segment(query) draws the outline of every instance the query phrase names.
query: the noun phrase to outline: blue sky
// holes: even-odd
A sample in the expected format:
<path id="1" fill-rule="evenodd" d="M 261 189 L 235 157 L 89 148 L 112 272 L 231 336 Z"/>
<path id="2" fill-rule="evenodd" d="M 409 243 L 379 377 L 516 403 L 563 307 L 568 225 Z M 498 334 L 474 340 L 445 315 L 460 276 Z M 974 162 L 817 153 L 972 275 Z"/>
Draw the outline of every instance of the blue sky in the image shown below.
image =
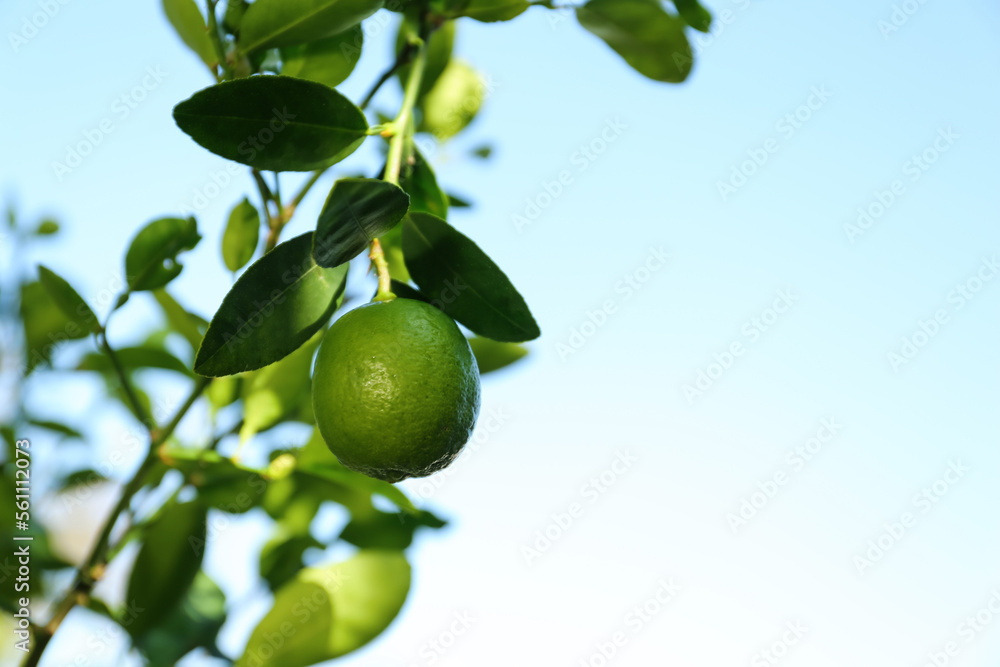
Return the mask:
<path id="1" fill-rule="evenodd" d="M 766 0 L 717 1 L 714 35 L 696 37 L 697 69 L 683 86 L 664 86 L 643 79 L 567 14 L 534 9 L 507 25 L 460 24 L 456 52 L 490 77 L 493 92 L 470 130 L 432 156 L 441 183 L 477 205 L 451 218 L 501 265 L 525 296 L 543 330 L 529 363 L 484 382 L 484 414 L 496 417 L 451 472 L 405 485 L 427 506 L 452 519 L 452 529 L 423 538 L 414 549 L 415 585 L 405 611 L 386 637 L 343 664 L 599 664 L 600 643 L 624 637 L 611 662 L 624 665 L 767 664 L 760 652 L 786 641 L 786 665 L 921 665 L 954 640 L 959 651 L 950 664 L 987 665 L 1000 660 L 1000 616 L 967 638 L 960 626 L 1000 591 L 996 422 L 1000 280 L 992 268 L 1000 251 L 999 191 L 1000 8 L 985 0 L 797 4 Z M 155 2 L 67 3 L 16 53 L 7 38 L 39 4 L 14 0 L 2 8 L 5 118 L 0 184 L 26 217 L 54 215 L 66 226 L 61 240 L 15 260 L 27 272 L 39 260 L 58 268 L 93 303 L 116 279 L 127 240 L 144 222 L 187 206 L 227 164 L 193 143 L 171 123 L 171 107 L 211 80 L 171 32 Z M 253 185 L 242 173 L 197 213 L 205 240 L 188 256 L 174 292 L 195 311 L 210 315 L 231 284 L 217 251 L 225 214 Z M 239 600 L 252 562 L 241 547 L 267 539 L 256 525 L 232 528 L 232 544 L 213 553 L 208 567 Z M 357 100 L 388 60 L 395 25 L 382 13 L 369 20 L 364 60 L 340 90 Z M 39 382 L 39 410 L 86 417 L 93 388 Z M 80 165 L 60 179 L 51 165 L 108 118 L 113 129 Z M 855 560 L 904 517 L 913 523 L 869 569 Z M 122 338 L 147 326 L 156 310 L 137 300 L 111 333 Z M 737 531 L 729 518 L 760 489 L 777 489 Z M 310 229 L 323 197 L 316 192 L 298 214 L 287 237 Z M 360 152 L 337 171 L 345 175 L 378 168 L 375 148 Z M 449 633 L 457 613 L 476 619 L 441 653 L 426 647 Z M 253 617 L 225 628 L 222 646 L 235 652 L 255 622 Z M 102 414 L 90 424 L 97 439 L 121 430 L 121 414 Z M 488 141 L 497 147 L 491 162 L 469 160 L 466 150 Z M 546 530 L 559 536 L 537 558 L 526 555 Z M 119 98 L 145 85 L 143 99 L 125 113 Z M 393 87 L 375 105 L 391 111 L 399 100 Z M 629 613 L 647 603 L 658 611 L 640 623 Z M 916 350 L 904 365 L 893 361 L 909 340 Z M 800 465 L 796 447 L 817 450 Z M 799 639 L 785 624 L 808 627 Z"/>

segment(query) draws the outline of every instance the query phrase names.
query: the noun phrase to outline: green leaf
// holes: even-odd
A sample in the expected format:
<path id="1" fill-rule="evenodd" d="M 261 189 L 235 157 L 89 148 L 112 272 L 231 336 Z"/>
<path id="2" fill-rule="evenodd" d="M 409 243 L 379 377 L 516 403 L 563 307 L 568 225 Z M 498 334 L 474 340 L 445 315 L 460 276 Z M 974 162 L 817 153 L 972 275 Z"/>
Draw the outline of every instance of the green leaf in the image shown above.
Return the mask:
<path id="1" fill-rule="evenodd" d="M 473 337 L 468 340 L 476 358 L 480 373 L 485 374 L 504 368 L 518 361 L 528 355 L 528 351 L 524 346 L 514 343 L 505 343 L 492 340 L 487 338 Z"/>
<path id="2" fill-rule="evenodd" d="M 57 493 L 62 493 L 73 489 L 80 486 L 92 487 L 98 484 L 108 481 L 107 477 L 98 471 L 91 469 L 85 469 L 76 471 L 58 480 L 56 485 Z"/>
<path id="3" fill-rule="evenodd" d="M 348 30 L 373 14 L 383 6 L 383 0 L 255 0 L 247 11 L 242 21 L 238 43 L 244 51 L 290 46 L 316 41 Z"/>
<path id="4" fill-rule="evenodd" d="M 345 81 L 354 69 L 361 56 L 364 34 L 359 25 L 342 33 L 310 43 L 281 49 L 282 75 L 314 81 L 333 88 Z"/>
<path id="5" fill-rule="evenodd" d="M 236 34 L 238 33 L 249 4 L 246 0 L 226 0 L 226 4 L 225 11 L 222 23 L 224 29 L 230 34 Z"/>
<path id="6" fill-rule="evenodd" d="M 682 19 L 694 29 L 707 33 L 711 27 L 712 19 L 711 13 L 696 0 L 672 0 L 675 6 Z"/>
<path id="7" fill-rule="evenodd" d="M 154 297 L 162 309 L 170 327 L 181 335 L 191 346 L 193 350 L 197 350 L 200 345 L 208 324 L 203 318 L 187 311 L 168 293 L 164 289 L 153 290 Z"/>
<path id="8" fill-rule="evenodd" d="M 493 151 L 493 147 L 489 145 L 482 145 L 473 150 L 471 153 L 474 157 L 485 160 L 491 158 Z"/>
<path id="9" fill-rule="evenodd" d="M 379 180 L 358 178 L 339 179 L 334 185 L 319 217 L 313 243 L 313 257 L 320 267 L 332 268 L 348 262 L 364 250 L 372 241 L 394 228 L 406 213 L 409 205 L 409 197 L 399 186 Z"/>
<path id="10" fill-rule="evenodd" d="M 136 644 L 147 660 L 149 667 L 172 667 L 184 656 L 196 648 L 206 648 L 210 654 L 218 655 L 215 640 L 226 618 L 224 593 L 204 571 L 199 571 L 181 603 L 157 626 L 139 638 Z"/>
<path id="11" fill-rule="evenodd" d="M 162 0 L 162 6 L 167 18 L 181 39 L 210 69 L 214 69 L 218 63 L 218 59 L 214 50 L 205 20 L 194 0 Z"/>
<path id="12" fill-rule="evenodd" d="M 87 337 L 91 332 L 69 319 L 51 298 L 47 289 L 39 281 L 21 284 L 20 303 L 20 314 L 24 329 L 26 361 L 26 370 L 30 373 L 37 365 L 50 362 L 52 350 L 60 342 Z"/>
<path id="13" fill-rule="evenodd" d="M 261 576 L 267 583 L 272 591 L 277 590 L 295 576 L 300 570 L 304 568 L 303 557 L 304 552 L 310 548 L 318 548 L 323 549 L 324 545 L 311 535 L 290 535 L 280 530 L 261 550 L 259 568 Z"/>
<path id="14" fill-rule="evenodd" d="M 178 218 L 163 218 L 153 221 L 140 230 L 131 243 L 125 258 L 125 271 L 130 291 L 154 290 L 163 287 L 179 275 L 183 267 L 177 259 L 179 252 L 193 249 L 201 238 L 198 232 L 196 220 L 192 217 L 184 219 Z"/>
<path id="15" fill-rule="evenodd" d="M 232 209 L 223 235 L 221 249 L 224 262 L 229 270 L 235 272 L 247 264 L 256 252 L 261 224 L 260 215 L 255 207 L 250 202 L 246 197 Z"/>
<path id="16" fill-rule="evenodd" d="M 312 234 L 308 233 L 283 243 L 248 268 L 226 296 L 210 324 L 197 355 L 194 368 L 195 372 L 203 376 L 216 377 L 258 369 L 281 359 L 297 349 L 325 325 L 337 307 L 345 285 L 347 265 L 331 269 L 320 268 L 312 258 Z"/>
<path id="17" fill-rule="evenodd" d="M 276 593 L 273 607 L 252 633 L 244 654 L 236 663 L 237 667 L 302 667 L 345 655 L 368 643 L 386 629 L 403 605 L 409 589 L 411 573 L 405 558 L 399 551 L 362 551 L 349 560 L 338 564 L 305 569 Z M 273 641 L 274 636 L 284 637 L 284 641 L 279 644 Z M 305 614 L 304 600 L 310 602 Z"/>
<path id="18" fill-rule="evenodd" d="M 420 301 L 430 304 L 431 300 L 426 296 L 413 287 L 408 284 L 392 279 L 391 282 L 391 290 L 397 297 Z"/>
<path id="19" fill-rule="evenodd" d="M 26 421 L 35 426 L 62 435 L 69 438 L 78 439 L 83 439 L 83 434 L 78 430 L 60 422 L 48 420 L 42 420 L 30 418 Z"/>
<path id="20" fill-rule="evenodd" d="M 322 339 L 324 331 L 318 331 L 313 337 L 295 351 L 279 361 L 249 374 L 243 383 L 244 423 L 240 433 L 241 441 L 246 441 L 254 435 L 276 425 L 286 418 L 295 414 L 302 404 L 311 403 L 311 369 L 314 355 Z"/>
<path id="21" fill-rule="evenodd" d="M 452 16 L 465 16 L 483 22 L 493 22 L 513 19 L 528 9 L 531 4 L 526 0 L 459 0 L 451 2 L 451 6 L 456 8 Z"/>
<path id="22" fill-rule="evenodd" d="M 233 403 L 240 398 L 242 387 L 242 378 L 238 376 L 225 376 L 227 377 L 216 378 L 207 388 L 205 392 L 214 412 Z"/>
<path id="23" fill-rule="evenodd" d="M 444 312 L 479 335 L 503 342 L 520 342 L 538 338 L 540 331 L 523 298 L 496 264 L 473 242 L 439 218 L 428 214 L 409 214 L 403 221 L 403 250 L 407 266 L 415 284 Z"/>
<path id="24" fill-rule="evenodd" d="M 325 168 L 343 159 L 355 151 L 365 139 L 368 127 L 364 114 L 339 92 L 316 82 L 285 76 L 253 76 L 215 85 L 200 91 L 174 108 L 173 116 L 177 125 L 203 147 L 218 155 L 261 170 L 278 171 L 310 171 Z M 252 4 L 247 16 L 258 6 L 259 2 Z"/>
<path id="25" fill-rule="evenodd" d="M 185 364 L 168 351 L 152 347 L 142 346 L 120 348 L 116 350 L 116 355 L 126 371 L 148 368 L 168 370 L 189 376 L 193 375 Z M 75 368 L 80 371 L 92 371 L 114 376 L 115 370 L 107 355 L 97 352 L 92 352 L 84 356 Z"/>
<path id="26" fill-rule="evenodd" d="M 434 171 L 418 149 L 414 148 L 412 158 L 403 166 L 400 176 L 400 186 L 410 197 L 410 212 L 427 212 L 443 219 L 447 218 L 449 203 L 448 198 L 439 187 Z"/>
<path id="27" fill-rule="evenodd" d="M 40 281 L 58 307 L 70 320 L 82 328 L 96 334 L 101 332 L 102 328 L 96 316 L 90 307 L 72 286 L 64 279 L 43 265 L 39 265 L 39 275 Z"/>
<path id="28" fill-rule="evenodd" d="M 428 93 L 432 88 L 446 68 L 451 58 L 455 36 L 456 25 L 453 21 L 449 21 L 433 32 L 428 41 L 425 59 L 425 67 L 418 95 L 418 100 Z M 417 22 L 411 16 L 404 16 L 398 31 L 395 44 L 396 53 L 400 53 L 409 40 L 420 36 Z M 401 85 L 405 87 L 405 82 L 409 79 L 410 66 L 401 67 L 396 75 Z"/>
<path id="29" fill-rule="evenodd" d="M 440 141 L 444 141 L 456 135 L 472 121 L 478 112 L 485 96 L 485 85 L 479 74 L 467 64 L 459 60 L 452 59 L 434 86 L 423 99 L 421 106 L 423 113 L 420 130 L 431 133 Z"/>
<path id="30" fill-rule="evenodd" d="M 134 612 L 124 625 L 132 637 L 140 637 L 153 628 L 172 611 L 186 593 L 200 568 L 203 557 L 206 537 L 206 510 L 201 504 L 194 502 L 167 505 L 160 515 L 147 529 L 129 579 L 126 597 L 127 608 Z"/>
<path id="31" fill-rule="evenodd" d="M 645 76 L 656 81 L 675 83 L 683 82 L 690 72 L 693 61 L 692 52 L 684 31 L 685 23 L 681 19 L 666 12 L 658 0 L 591 0 L 576 10 L 577 19 L 583 27 L 603 40 L 634 69 Z"/>
<path id="32" fill-rule="evenodd" d="M 33 232 L 34 235 L 39 236 L 46 236 L 53 235 L 59 232 L 60 228 L 59 223 L 51 219 L 47 219 L 40 222 L 37 228 Z"/>
<path id="33" fill-rule="evenodd" d="M 456 195 L 452 194 L 447 194 L 449 206 L 453 208 L 471 208 L 472 204 L 468 201 Z"/>

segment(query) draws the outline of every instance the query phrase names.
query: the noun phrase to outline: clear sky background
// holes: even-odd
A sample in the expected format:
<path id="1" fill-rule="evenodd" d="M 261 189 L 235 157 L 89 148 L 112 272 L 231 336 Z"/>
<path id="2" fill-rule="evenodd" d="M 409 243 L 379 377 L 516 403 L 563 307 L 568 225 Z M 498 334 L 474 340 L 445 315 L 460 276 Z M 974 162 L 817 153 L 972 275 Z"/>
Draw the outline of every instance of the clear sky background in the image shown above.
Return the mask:
<path id="1" fill-rule="evenodd" d="M 456 52 L 490 77 L 494 91 L 466 135 L 432 155 L 441 183 L 476 204 L 450 218 L 501 265 L 528 300 L 543 330 L 529 362 L 485 380 L 482 427 L 499 420 L 446 474 L 404 484 L 427 507 L 452 520 L 449 529 L 420 537 L 411 552 L 416 574 L 409 602 L 387 634 L 343 665 L 600 665 L 599 643 L 625 638 L 608 665 L 763 666 L 760 650 L 796 638 L 780 665 L 920 667 L 954 641 L 958 651 L 947 664 L 980 667 L 1000 661 L 1000 453 L 998 449 L 1000 254 L 1000 130 L 1000 6 L 987 0 L 908 0 L 897 31 L 879 30 L 894 15 L 893 1 L 817 3 L 715 0 L 713 35 L 694 34 L 698 64 L 688 83 L 673 87 L 646 81 L 566 14 L 536 8 L 506 24 L 460 23 Z M 67 233 L 30 256 L 5 257 L 28 273 L 39 260 L 59 269 L 94 304 L 119 274 L 127 240 L 145 221 L 184 210 L 227 164 L 190 141 L 171 121 L 172 106 L 211 82 L 203 67 L 172 33 L 155 1 L 68 2 L 16 53 L 6 37 L 39 8 L 35 0 L 7 0 L 2 6 L 0 185 L 26 218 L 55 215 Z M 196 214 L 205 240 L 189 255 L 173 292 L 195 312 L 210 316 L 231 284 L 217 250 L 226 213 L 253 185 L 243 173 Z M 231 526 L 206 566 L 245 613 L 225 628 L 219 645 L 234 655 L 268 604 L 243 605 L 256 563 L 247 550 L 268 536 L 251 520 Z M 124 415 L 90 411 L 99 387 L 62 378 L 33 381 L 36 410 L 78 420 L 98 442 L 113 442 Z M 340 90 L 356 100 L 388 62 L 395 19 L 385 12 L 370 19 L 364 60 Z M 79 167 L 59 179 L 52 165 L 106 117 L 114 129 Z M 123 340 L 149 326 L 156 309 L 137 298 L 111 334 Z M 141 84 L 149 67 L 164 76 L 124 118 L 114 101 Z M 82 624 L 76 637 L 62 637 L 47 665 L 71 664 L 75 643 L 102 629 Z M 735 531 L 731 515 L 761 487 L 775 493 Z M 287 237 L 309 230 L 323 200 L 316 191 L 297 215 Z M 374 147 L 333 170 L 340 175 L 377 169 Z M 439 654 L 427 642 L 448 643 L 456 613 L 472 619 L 466 632 Z M 828 440 L 808 462 L 792 454 L 820 432 Z M 466 151 L 487 141 L 497 146 L 490 162 L 470 160 Z M 857 562 L 879 538 L 887 549 L 869 568 Z M 579 153 L 609 129 L 603 151 L 590 160 Z M 904 337 L 919 346 L 905 363 L 893 364 L 889 353 L 903 355 Z M 400 93 L 388 87 L 375 106 L 392 111 Z M 565 169 L 571 181 L 556 198 L 544 196 Z M 915 518 L 897 539 L 886 532 L 908 512 Z M 993 598 L 978 631 L 962 625 Z M 542 547 L 537 530 L 556 536 L 535 558 L 524 549 Z M 661 580 L 681 589 L 662 604 Z M 917 496 L 943 478 L 933 502 Z M 110 648 L 91 664 L 117 664 Z M 653 612 L 642 619 L 631 610 L 646 603 Z M 874 214 L 858 227 L 859 207 Z"/>

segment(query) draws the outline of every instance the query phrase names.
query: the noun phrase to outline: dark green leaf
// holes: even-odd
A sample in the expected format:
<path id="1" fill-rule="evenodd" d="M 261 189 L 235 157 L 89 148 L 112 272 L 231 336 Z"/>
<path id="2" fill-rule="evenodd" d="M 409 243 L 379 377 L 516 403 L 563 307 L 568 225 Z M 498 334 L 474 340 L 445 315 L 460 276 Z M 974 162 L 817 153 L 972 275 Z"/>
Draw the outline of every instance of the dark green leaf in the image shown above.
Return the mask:
<path id="1" fill-rule="evenodd" d="M 101 473 L 92 469 L 85 469 L 76 471 L 59 480 L 57 484 L 57 492 L 61 493 L 82 486 L 86 486 L 90 487 L 107 481 L 107 477 Z"/>
<path id="2" fill-rule="evenodd" d="M 337 307 L 345 285 L 347 265 L 331 269 L 320 268 L 312 258 L 312 233 L 300 236 L 281 244 L 249 267 L 226 296 L 211 323 L 196 357 L 195 372 L 205 376 L 216 377 L 258 369 L 281 359 L 297 349 L 325 325 Z"/>
<path id="3" fill-rule="evenodd" d="M 478 158 L 483 159 L 487 159 L 491 157 L 493 152 L 493 147 L 489 145 L 484 145 L 477 148 L 472 151 L 472 155 Z"/>
<path id="4" fill-rule="evenodd" d="M 427 212 L 443 219 L 447 218 L 449 200 L 439 187 L 434 171 L 420 152 L 415 147 L 412 157 L 403 167 L 400 174 L 400 186 L 410 197 L 410 212 Z"/>
<path id="5" fill-rule="evenodd" d="M 231 210 L 222 240 L 221 249 L 224 262 L 229 270 L 235 272 L 247 264 L 256 252 L 261 224 L 260 216 L 256 208 L 250 202 L 245 198 Z"/>
<path id="6" fill-rule="evenodd" d="M 33 425 L 70 438 L 78 439 L 82 439 L 83 435 L 77 430 L 65 424 L 59 422 L 47 420 L 41 420 L 29 418 L 27 422 Z"/>
<path id="7" fill-rule="evenodd" d="M 455 208 L 469 208 L 473 205 L 468 201 L 453 194 L 447 194 L 449 206 Z"/>
<path id="8" fill-rule="evenodd" d="M 426 296 L 413 287 L 408 284 L 392 279 L 391 282 L 391 290 L 397 297 L 402 298 L 420 301 L 430 304 L 431 300 Z"/>
<path id="9" fill-rule="evenodd" d="M 682 19 L 689 25 L 697 30 L 707 33 L 711 27 L 712 19 L 711 13 L 706 9 L 696 0 L 673 0 L 675 6 Z"/>
<path id="10" fill-rule="evenodd" d="M 371 513 L 355 518 L 344 528 L 339 537 L 343 541 L 363 549 L 391 549 L 402 550 L 407 548 L 411 545 L 414 533 L 421 524 L 413 514 L 401 513 L 389 513 L 378 510 L 372 509 Z"/>
<path id="11" fill-rule="evenodd" d="M 333 88 L 345 81 L 354 69 L 361 55 L 364 36 L 360 24 L 342 33 L 310 43 L 281 49 L 282 71 L 283 75 L 314 81 Z"/>
<path id="12" fill-rule="evenodd" d="M 368 125 L 363 113 L 340 93 L 319 83 L 286 76 L 253 76 L 215 85 L 200 91 L 174 108 L 173 116 L 178 126 L 204 148 L 218 155 L 262 170 L 279 171 L 310 171 L 325 168 L 345 158 L 360 146 L 366 136 Z M 259 2 L 252 5 L 247 16 L 258 6 Z"/>
<path id="13" fill-rule="evenodd" d="M 53 301 L 45 287 L 40 282 L 22 283 L 20 297 L 20 314 L 24 326 L 26 362 L 26 369 L 28 373 L 40 364 L 49 362 L 53 348 L 60 342 L 87 337 L 90 332 L 69 319 Z"/>
<path id="14" fill-rule="evenodd" d="M 164 286 L 179 275 L 183 267 L 176 257 L 181 251 L 193 249 L 201 238 L 198 232 L 196 220 L 192 217 L 184 219 L 178 218 L 163 218 L 153 221 L 140 230 L 131 243 L 125 258 L 125 271 L 130 291 L 154 290 Z"/>
<path id="15" fill-rule="evenodd" d="M 184 655 L 197 648 L 206 648 L 210 654 L 218 655 L 214 641 L 226 618 L 224 593 L 204 572 L 199 571 L 181 603 L 157 626 L 138 639 L 137 646 L 147 658 L 149 667 L 173 667 Z"/>
<path id="16" fill-rule="evenodd" d="M 280 531 L 261 550 L 259 567 L 261 576 L 267 583 L 272 591 L 277 590 L 295 576 L 305 566 L 302 559 L 305 551 L 310 548 L 323 548 L 324 545 L 311 535 L 289 535 Z"/>
<path id="17" fill-rule="evenodd" d="M 208 324 L 203 318 L 187 311 L 163 289 L 153 291 L 154 297 L 162 309 L 170 327 L 184 337 L 191 346 L 193 350 L 197 350 L 200 345 Z"/>
<path id="18" fill-rule="evenodd" d="M 537 338 L 540 331 L 524 300 L 497 265 L 473 242 L 439 218 L 423 213 L 409 214 L 403 221 L 403 251 L 410 274 L 422 292 L 430 297 L 433 304 L 477 334 L 502 342 L 520 342 Z"/>
<path id="19" fill-rule="evenodd" d="M 474 119 L 482 104 L 485 94 L 485 86 L 479 74 L 467 64 L 459 60 L 452 59 L 434 86 L 423 98 L 421 106 L 423 112 L 420 130 L 431 133 L 440 141 L 444 141 L 456 135 Z"/>
<path id="20" fill-rule="evenodd" d="M 256 49 L 292 46 L 316 41 L 348 30 L 373 14 L 383 6 L 383 0 L 255 0 L 247 11 L 242 21 L 239 39 L 240 48 L 248 52 Z"/>
<path id="21" fill-rule="evenodd" d="M 250 4 L 245 0 L 226 0 L 226 7 L 222 24 L 224 29 L 230 34 L 234 34 L 238 33 L 241 23 Z"/>
<path id="22" fill-rule="evenodd" d="M 484 22 L 506 21 L 516 17 L 528 9 L 530 3 L 526 0 L 452 0 L 450 4 L 454 9 L 453 16 L 464 16 Z"/>
<path id="23" fill-rule="evenodd" d="M 406 213 L 409 205 L 409 197 L 399 186 L 379 180 L 354 178 L 338 180 L 334 185 L 319 217 L 314 238 L 313 257 L 320 267 L 332 268 L 348 262 L 364 250 L 372 241 L 394 228 Z"/>
<path id="24" fill-rule="evenodd" d="M 507 343 L 499 342 L 486 338 L 472 337 L 469 342 L 475 356 L 481 374 L 489 373 L 506 367 L 518 361 L 527 355 L 528 351 L 524 346 L 514 343 Z"/>
<path id="25" fill-rule="evenodd" d="M 428 42 L 424 72 L 418 95 L 419 99 L 430 91 L 441 75 L 450 61 L 455 37 L 455 22 L 449 21 L 433 32 Z M 408 41 L 419 36 L 418 23 L 411 17 L 405 15 L 399 29 L 395 43 L 396 53 L 402 52 Z M 410 66 L 403 66 L 396 75 L 402 86 L 409 78 Z"/>
<path id="26" fill-rule="evenodd" d="M 90 307 L 71 285 L 64 279 L 43 265 L 39 265 L 39 275 L 41 284 L 45 287 L 53 301 L 68 318 L 83 329 L 96 333 L 101 332 L 101 327 L 96 316 Z"/>
<path id="27" fill-rule="evenodd" d="M 129 580 L 126 598 L 127 607 L 132 613 L 122 622 L 132 637 L 140 637 L 155 626 L 170 613 L 184 596 L 199 570 L 203 558 L 206 538 L 206 510 L 200 503 L 190 502 L 168 505 L 156 521 L 147 528 Z"/>
<path id="28" fill-rule="evenodd" d="M 676 83 L 684 81 L 690 72 L 693 61 L 692 52 L 684 31 L 685 21 L 666 12 L 658 0 L 591 0 L 576 10 L 578 20 L 582 26 L 603 40 L 634 69 L 648 78 L 658 81 Z"/>
<path id="29" fill-rule="evenodd" d="M 345 655 L 368 643 L 386 629 L 403 605 L 410 586 L 410 566 L 399 551 L 362 551 L 349 560 L 335 565 L 305 569 L 276 593 L 273 607 L 252 633 L 244 654 L 236 663 L 237 667 L 302 667 Z M 308 614 L 296 613 L 306 599 L 311 603 Z M 273 641 L 274 633 L 286 639 L 280 645 Z"/>
<path id="30" fill-rule="evenodd" d="M 218 60 L 211 41 L 205 19 L 198 8 L 195 0 L 163 0 L 162 4 L 164 12 L 174 29 L 183 41 L 206 65 L 214 70 Z"/>

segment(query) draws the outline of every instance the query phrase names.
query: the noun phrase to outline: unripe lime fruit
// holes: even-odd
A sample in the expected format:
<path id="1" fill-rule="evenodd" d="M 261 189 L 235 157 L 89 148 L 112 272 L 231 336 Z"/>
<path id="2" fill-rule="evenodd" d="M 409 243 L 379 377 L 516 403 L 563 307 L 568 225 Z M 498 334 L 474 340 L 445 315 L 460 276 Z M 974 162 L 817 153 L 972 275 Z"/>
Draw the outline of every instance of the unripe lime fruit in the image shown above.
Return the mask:
<path id="1" fill-rule="evenodd" d="M 336 321 L 325 335 L 315 365 L 312 393 L 315 418 L 320 432 L 331 451 L 345 466 L 376 478 L 392 482 L 429 475 L 450 465 L 472 434 L 480 406 L 480 382 L 478 368 L 470 346 L 454 321 L 436 308 L 419 301 L 399 298 L 362 305 Z"/>

